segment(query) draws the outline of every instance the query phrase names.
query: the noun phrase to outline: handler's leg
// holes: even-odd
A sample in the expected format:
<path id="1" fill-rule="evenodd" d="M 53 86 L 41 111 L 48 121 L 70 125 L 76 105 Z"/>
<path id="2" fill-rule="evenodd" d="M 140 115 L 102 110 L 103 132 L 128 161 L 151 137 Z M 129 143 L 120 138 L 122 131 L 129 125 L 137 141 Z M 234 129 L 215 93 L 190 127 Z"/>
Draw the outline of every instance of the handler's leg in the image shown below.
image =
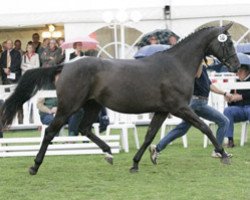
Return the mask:
<path id="1" fill-rule="evenodd" d="M 147 148 L 151 143 L 155 137 L 156 134 L 159 129 L 166 118 L 168 114 L 169 113 L 155 113 L 152 120 L 150 124 L 146 135 L 145 138 L 144 142 L 136 154 L 133 159 L 133 165 L 130 170 L 130 172 L 137 172 L 139 168 L 138 169 L 138 165 L 144 153 Z"/>
<path id="2" fill-rule="evenodd" d="M 209 127 L 201 120 L 199 118 L 189 107 L 184 107 L 180 109 L 179 110 L 175 115 L 179 117 L 193 125 L 195 127 L 202 131 L 205 135 L 206 134 L 215 147 L 216 151 L 220 153 L 222 156 L 222 162 L 226 164 L 229 164 L 229 160 L 230 161 L 227 155 L 222 147 L 217 141 Z"/>
<path id="3" fill-rule="evenodd" d="M 191 126 L 190 124 L 184 121 L 183 121 L 172 130 L 157 144 L 156 148 L 158 152 L 159 152 L 166 148 L 167 145 L 176 139 L 183 136 L 184 135 L 185 135 Z"/>

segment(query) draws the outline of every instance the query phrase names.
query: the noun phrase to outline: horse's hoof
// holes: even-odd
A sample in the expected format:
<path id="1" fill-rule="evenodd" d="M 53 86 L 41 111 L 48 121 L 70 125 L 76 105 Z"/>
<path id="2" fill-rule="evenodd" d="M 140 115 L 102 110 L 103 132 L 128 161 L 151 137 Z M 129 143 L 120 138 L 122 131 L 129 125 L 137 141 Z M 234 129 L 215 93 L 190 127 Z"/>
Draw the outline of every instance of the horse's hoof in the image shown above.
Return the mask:
<path id="1" fill-rule="evenodd" d="M 229 157 L 223 157 L 222 159 L 221 157 L 221 162 L 224 164 L 230 165 L 231 163 L 231 161 Z"/>
<path id="2" fill-rule="evenodd" d="M 107 153 L 106 153 L 104 158 L 109 164 L 113 165 L 113 156 L 111 154 Z"/>
<path id="3" fill-rule="evenodd" d="M 138 167 L 131 167 L 130 169 L 130 173 L 135 173 L 139 172 L 139 171 Z"/>
<path id="4" fill-rule="evenodd" d="M 33 166 L 29 168 L 29 174 L 32 175 L 36 175 L 37 173 L 37 171 Z"/>

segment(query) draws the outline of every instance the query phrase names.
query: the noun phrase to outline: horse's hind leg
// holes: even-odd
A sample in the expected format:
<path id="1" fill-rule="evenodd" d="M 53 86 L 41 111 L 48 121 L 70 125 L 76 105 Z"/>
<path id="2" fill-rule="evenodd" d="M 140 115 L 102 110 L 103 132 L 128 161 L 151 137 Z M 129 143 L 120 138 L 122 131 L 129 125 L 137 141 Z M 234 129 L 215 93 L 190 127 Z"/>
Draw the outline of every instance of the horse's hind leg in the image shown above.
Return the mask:
<path id="1" fill-rule="evenodd" d="M 35 175 L 43 161 L 48 146 L 52 140 L 66 122 L 67 120 L 71 113 L 69 113 L 69 115 L 65 115 L 63 112 L 62 114 L 60 109 L 58 109 L 57 113 L 54 119 L 51 123 L 47 129 L 46 127 L 45 133 L 44 140 L 43 138 L 42 144 L 38 153 L 34 161 L 35 162 L 34 166 L 30 167 L 29 172 L 31 175 Z"/>
<path id="2" fill-rule="evenodd" d="M 139 168 L 138 166 L 142 156 L 147 148 L 151 143 L 155 137 L 159 129 L 166 118 L 168 114 L 169 113 L 155 113 L 147 131 L 144 142 L 136 154 L 133 159 L 133 165 L 131 169 L 130 168 L 130 172 L 137 172 Z"/>
<path id="3" fill-rule="evenodd" d="M 90 140 L 96 144 L 102 149 L 105 154 L 105 159 L 108 163 L 113 164 L 113 158 L 110 147 L 102 140 L 94 134 L 92 133 L 91 128 L 92 130 L 92 125 L 97 119 L 99 113 L 102 107 L 102 106 L 95 101 L 93 100 L 89 101 L 84 105 L 84 116 L 79 127 L 79 131 L 83 134 L 81 135 L 86 135 Z"/>
<path id="4" fill-rule="evenodd" d="M 179 117 L 193 125 L 195 127 L 202 131 L 210 140 L 214 146 L 217 152 L 220 152 L 222 156 L 222 162 L 225 164 L 229 164 L 230 162 L 230 160 L 225 152 L 223 148 L 217 141 L 209 127 L 200 119 L 199 118 L 189 107 L 184 107 L 181 109 L 176 113 L 174 114 L 178 117 Z"/>

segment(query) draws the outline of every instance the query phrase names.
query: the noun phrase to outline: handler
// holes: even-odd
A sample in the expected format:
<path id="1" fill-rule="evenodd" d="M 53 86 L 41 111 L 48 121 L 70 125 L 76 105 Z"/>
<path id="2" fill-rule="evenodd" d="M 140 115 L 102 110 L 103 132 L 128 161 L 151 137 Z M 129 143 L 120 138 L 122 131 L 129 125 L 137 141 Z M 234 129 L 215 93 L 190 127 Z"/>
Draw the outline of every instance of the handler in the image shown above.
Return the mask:
<path id="1" fill-rule="evenodd" d="M 228 118 L 218 111 L 208 105 L 208 100 L 210 89 L 213 93 L 224 95 L 226 100 L 229 101 L 232 97 L 232 95 L 221 90 L 211 83 L 206 70 L 205 65 L 201 66 L 196 75 L 195 83 L 194 88 L 193 97 L 191 101 L 190 106 L 197 115 L 207 120 L 215 122 L 218 126 L 217 132 L 216 134 L 216 138 L 219 144 L 222 145 L 224 138 L 226 132 L 229 126 L 229 122 Z M 151 161 L 155 164 L 157 164 L 157 159 L 161 151 L 166 148 L 167 145 L 177 138 L 181 137 L 181 136 L 185 135 L 191 126 L 188 122 L 182 121 L 176 128 L 172 130 L 156 145 L 152 144 L 149 148 Z M 219 158 L 223 156 L 215 150 L 212 153 L 212 157 Z M 232 154 L 226 154 L 230 157 L 232 157 Z"/>

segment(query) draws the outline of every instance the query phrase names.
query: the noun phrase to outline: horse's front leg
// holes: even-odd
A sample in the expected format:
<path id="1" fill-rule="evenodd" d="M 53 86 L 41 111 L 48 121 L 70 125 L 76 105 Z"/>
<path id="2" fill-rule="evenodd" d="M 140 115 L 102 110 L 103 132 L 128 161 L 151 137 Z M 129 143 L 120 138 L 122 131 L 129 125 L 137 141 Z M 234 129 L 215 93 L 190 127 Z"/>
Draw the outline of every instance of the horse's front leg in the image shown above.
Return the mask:
<path id="1" fill-rule="evenodd" d="M 138 166 L 141 159 L 144 153 L 147 148 L 151 143 L 155 137 L 159 129 L 166 118 L 168 114 L 169 113 L 155 113 L 152 119 L 146 134 L 144 142 L 136 154 L 133 159 L 133 165 L 130 169 L 130 171 L 131 173 L 138 172 L 139 168 Z"/>
<path id="2" fill-rule="evenodd" d="M 210 140 L 214 146 L 217 152 L 221 153 L 222 157 L 221 160 L 224 164 L 228 164 L 230 163 L 230 159 L 226 153 L 225 152 L 223 148 L 217 141 L 209 127 L 200 119 L 199 118 L 189 107 L 183 107 L 176 113 L 175 114 L 176 116 L 181 118 L 187 122 L 188 122 L 203 132 Z"/>
<path id="3" fill-rule="evenodd" d="M 47 150 L 48 146 L 55 136 L 60 130 L 65 123 L 67 119 L 67 117 L 61 116 L 60 117 L 57 113 L 54 119 L 49 126 L 45 131 L 45 135 L 43 139 L 42 144 L 38 153 L 34 161 L 34 166 L 33 166 L 29 168 L 29 172 L 31 175 L 35 175 L 38 171 L 39 168 L 43 161 L 45 154 Z"/>

